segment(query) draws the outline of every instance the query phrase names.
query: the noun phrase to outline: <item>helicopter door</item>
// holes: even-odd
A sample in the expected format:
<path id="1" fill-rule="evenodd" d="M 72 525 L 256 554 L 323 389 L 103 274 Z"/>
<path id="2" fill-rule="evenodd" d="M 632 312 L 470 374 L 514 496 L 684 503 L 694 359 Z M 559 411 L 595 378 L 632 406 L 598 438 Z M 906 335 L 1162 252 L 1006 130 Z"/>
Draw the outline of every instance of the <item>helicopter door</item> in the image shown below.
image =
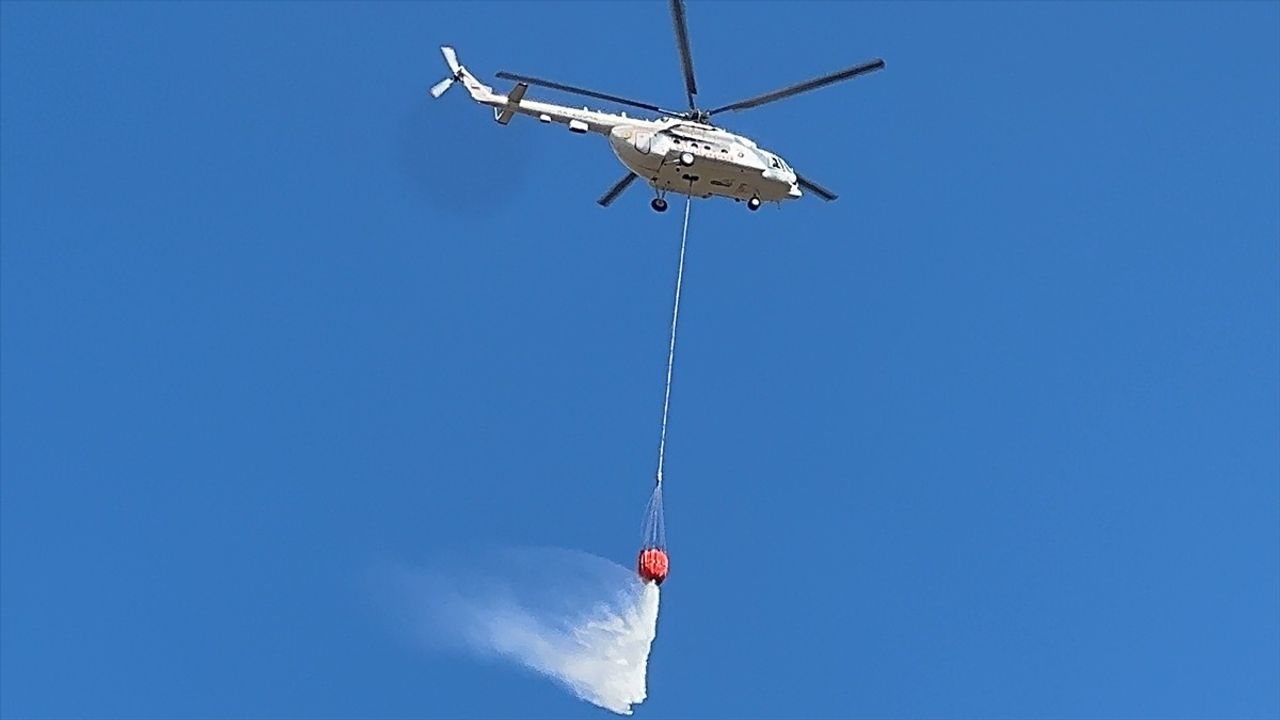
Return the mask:
<path id="1" fill-rule="evenodd" d="M 641 131 L 636 133 L 635 146 L 640 153 L 645 154 L 649 154 L 651 150 L 651 145 L 652 135 L 648 132 Z"/>

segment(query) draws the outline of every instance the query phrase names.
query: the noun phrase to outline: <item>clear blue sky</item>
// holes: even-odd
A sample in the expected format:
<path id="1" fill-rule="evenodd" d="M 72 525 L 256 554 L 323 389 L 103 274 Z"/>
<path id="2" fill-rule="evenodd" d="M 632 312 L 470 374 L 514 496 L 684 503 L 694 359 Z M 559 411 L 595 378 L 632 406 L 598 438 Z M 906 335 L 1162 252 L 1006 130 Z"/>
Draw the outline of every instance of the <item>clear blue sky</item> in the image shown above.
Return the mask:
<path id="1" fill-rule="evenodd" d="M 368 567 L 461 545 L 560 544 L 631 563 L 654 465 L 680 213 L 653 214 L 639 185 L 608 210 L 593 201 L 623 173 L 602 139 L 518 119 L 505 129 L 457 90 L 434 102 L 425 91 L 446 73 L 437 46 L 449 42 L 482 78 L 505 68 L 674 105 L 683 93 L 664 3 L 346 4 L 5 4 L 0 11 L 3 393 L 0 711 L 6 718 L 599 718 L 605 713 L 518 669 L 423 653 L 389 631 L 364 585 Z M 1280 701 L 1280 3 L 718 3 L 690 0 L 689 21 L 703 102 L 721 104 L 879 55 L 884 72 L 723 120 L 842 196 L 753 212 L 724 200 L 694 206 L 667 461 L 667 516 L 673 560 L 641 718 L 1277 718 Z"/>

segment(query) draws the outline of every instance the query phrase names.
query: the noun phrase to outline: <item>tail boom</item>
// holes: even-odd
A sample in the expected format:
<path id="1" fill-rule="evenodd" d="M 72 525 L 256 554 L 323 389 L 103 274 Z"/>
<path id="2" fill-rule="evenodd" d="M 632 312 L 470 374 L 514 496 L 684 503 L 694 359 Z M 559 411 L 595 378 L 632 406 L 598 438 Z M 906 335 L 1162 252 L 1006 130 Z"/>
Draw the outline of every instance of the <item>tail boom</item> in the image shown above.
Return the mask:
<path id="1" fill-rule="evenodd" d="M 442 46 L 441 50 L 452 74 L 431 89 L 431 94 L 438 99 L 455 82 L 461 82 L 475 102 L 494 108 L 494 120 L 506 126 L 516 114 L 534 117 L 545 123 L 555 123 L 567 125 L 571 131 L 582 133 L 591 132 L 608 135 L 615 126 L 626 124 L 641 124 L 647 122 L 640 119 L 631 119 L 627 116 L 570 107 L 523 99 L 529 85 L 522 82 L 517 84 L 509 94 L 496 93 L 493 88 L 483 83 L 458 62 L 455 51 L 450 46 Z"/>

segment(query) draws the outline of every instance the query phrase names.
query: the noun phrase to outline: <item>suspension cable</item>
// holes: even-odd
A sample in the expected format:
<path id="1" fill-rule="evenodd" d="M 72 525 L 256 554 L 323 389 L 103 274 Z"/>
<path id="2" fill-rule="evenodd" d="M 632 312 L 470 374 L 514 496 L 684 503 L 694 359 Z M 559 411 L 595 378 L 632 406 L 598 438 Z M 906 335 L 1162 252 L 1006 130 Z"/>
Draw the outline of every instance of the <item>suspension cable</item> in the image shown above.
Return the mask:
<path id="1" fill-rule="evenodd" d="M 669 404 L 672 381 L 672 376 L 678 318 L 682 285 L 682 279 L 687 241 L 690 211 L 693 197 L 691 192 L 686 198 L 686 206 L 684 216 L 675 291 L 675 296 L 671 326 L 663 408 L 656 480 L 657 485 L 660 489 L 663 479 L 663 472 L 665 448 L 665 441 L 668 423 Z"/>

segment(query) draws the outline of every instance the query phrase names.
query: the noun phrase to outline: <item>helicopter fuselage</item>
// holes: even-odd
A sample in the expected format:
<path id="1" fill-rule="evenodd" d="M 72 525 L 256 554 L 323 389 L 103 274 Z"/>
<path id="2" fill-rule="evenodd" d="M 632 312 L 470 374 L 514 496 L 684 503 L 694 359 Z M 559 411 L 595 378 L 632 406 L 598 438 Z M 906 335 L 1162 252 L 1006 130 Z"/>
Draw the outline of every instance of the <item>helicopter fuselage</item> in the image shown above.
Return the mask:
<path id="1" fill-rule="evenodd" d="M 639 177 L 658 192 L 650 204 L 655 211 L 664 212 L 668 206 L 663 194 L 672 191 L 691 197 L 721 196 L 745 202 L 749 210 L 758 210 L 764 202 L 779 202 L 811 195 L 829 203 L 839 196 L 793 169 L 777 155 L 757 146 L 752 140 L 709 124 L 714 115 L 756 108 L 884 69 L 886 63 L 879 57 L 718 107 L 700 107 L 689 38 L 685 0 L 668 0 L 689 110 L 674 111 L 663 106 L 527 75 L 499 71 L 496 77 L 517 83 L 508 94 L 497 94 L 460 64 L 453 48 L 444 44 L 440 49 L 451 74 L 432 86 L 429 94 L 439 99 L 454 83 L 461 82 L 475 101 L 493 107 L 495 121 L 505 126 L 517 113 L 538 118 L 541 122 L 565 124 L 571 132 L 603 134 L 628 172 L 597 200 L 598 205 L 608 207 Z M 657 119 L 628 118 L 625 113 L 602 112 L 524 99 L 525 93 L 531 85 L 644 110 L 657 115 Z"/>
<path id="2" fill-rule="evenodd" d="M 610 113 L 543 102 L 523 98 L 527 87 L 521 84 L 505 96 L 482 83 L 464 67 L 458 66 L 455 75 L 476 102 L 493 107 L 495 121 L 506 126 L 516 114 L 537 118 L 541 123 L 565 125 L 572 133 L 604 135 L 621 163 L 656 190 L 660 197 L 668 192 L 704 198 L 719 196 L 755 204 L 797 199 L 803 196 L 794 171 L 777 155 L 761 148 L 752 140 L 711 125 L 678 118 L 665 117 L 650 119 L 629 117 L 624 113 Z"/>
<path id="3" fill-rule="evenodd" d="M 675 119 L 663 118 L 655 121 L 614 126 L 608 137 L 615 154 L 626 167 L 645 180 L 661 194 L 670 191 L 704 198 L 720 196 L 744 202 L 756 198 L 764 202 L 778 202 L 802 197 L 795 174 L 779 156 L 759 147 L 750 139 L 712 126 Z"/>

